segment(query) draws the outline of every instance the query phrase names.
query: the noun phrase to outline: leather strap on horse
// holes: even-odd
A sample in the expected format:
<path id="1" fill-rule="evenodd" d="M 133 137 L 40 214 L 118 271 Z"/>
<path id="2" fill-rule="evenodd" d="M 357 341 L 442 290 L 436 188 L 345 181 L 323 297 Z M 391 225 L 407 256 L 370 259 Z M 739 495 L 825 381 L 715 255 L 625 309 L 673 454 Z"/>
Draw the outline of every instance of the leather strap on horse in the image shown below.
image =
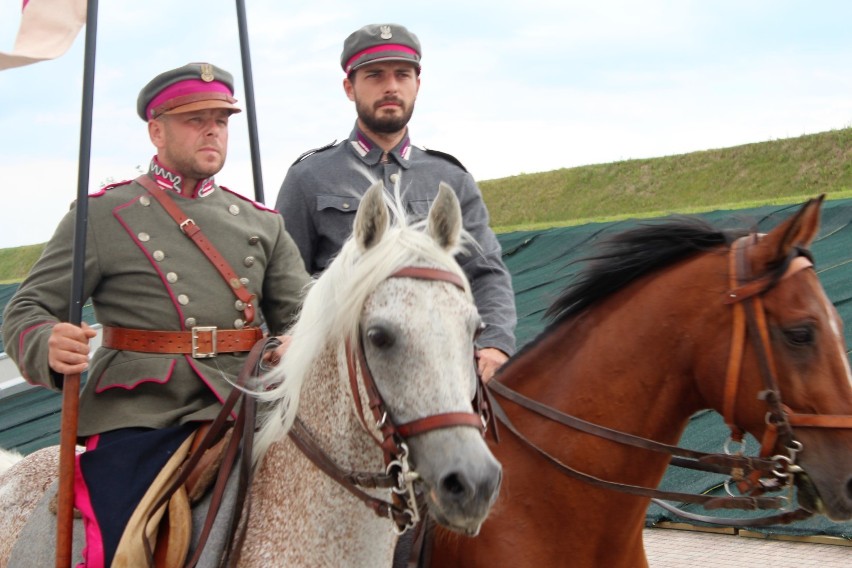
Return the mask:
<path id="1" fill-rule="evenodd" d="M 768 526 L 780 524 L 788 524 L 797 521 L 806 519 L 814 514 L 806 509 L 800 508 L 792 511 L 764 517 L 750 519 L 734 518 L 722 518 L 688 512 L 678 508 L 658 499 L 652 499 L 652 502 L 664 509 L 678 516 L 689 520 L 702 522 L 710 524 L 746 528 L 751 527 Z"/>
<path id="2" fill-rule="evenodd" d="M 244 305 L 244 319 L 247 324 L 254 320 L 255 310 L 253 303 L 254 295 L 249 292 L 229 264 L 202 232 L 200 227 L 180 209 L 166 191 L 156 185 L 152 178 L 146 174 L 138 177 L 135 181 L 141 185 L 154 197 L 177 224 L 182 232 L 193 241 L 213 265 L 231 289 L 235 295 Z"/>
<path id="3" fill-rule="evenodd" d="M 719 498 L 707 495 L 701 495 L 667 491 L 609 481 L 579 471 L 570 467 L 531 441 L 516 428 L 500 405 L 494 399 L 493 404 L 493 410 L 498 420 L 514 434 L 528 447 L 533 450 L 562 472 L 574 478 L 591 485 L 633 495 L 700 504 L 709 509 L 725 508 L 751 510 L 764 509 L 779 509 L 784 503 L 784 499 L 780 498 L 758 497 L 735 497 Z M 492 389 L 494 381 L 490 381 L 488 385 Z M 504 389 L 508 390 L 506 386 L 500 385 Z"/>
<path id="4" fill-rule="evenodd" d="M 378 516 L 392 519 L 399 526 L 406 526 L 411 520 L 407 512 L 389 502 L 374 497 L 361 490 L 361 486 L 372 488 L 392 488 L 396 486 L 393 476 L 385 474 L 370 474 L 345 470 L 332 461 L 316 442 L 301 420 L 297 416 L 288 434 L 290 438 L 294 443 L 311 462 L 328 476 L 368 506 Z"/>
<path id="5" fill-rule="evenodd" d="M 662 443 L 598 425 L 567 414 L 529 398 L 493 379 L 485 386 L 488 390 L 524 408 L 560 424 L 588 434 L 621 444 L 647 450 L 670 454 L 680 460 L 673 460 L 673 464 L 681 467 L 719 473 L 728 473 L 732 470 L 770 472 L 776 468 L 775 462 L 760 458 L 738 455 L 711 454 Z M 498 417 L 502 423 L 506 414 L 502 413 Z M 496 401 L 492 401 L 492 406 L 496 406 Z"/>
<path id="6" fill-rule="evenodd" d="M 241 411 L 234 422 L 234 429 L 225 452 L 225 457 L 220 467 L 207 515 L 194 554 L 184 566 L 193 567 L 198 561 L 216 517 L 224 492 L 224 488 L 236 458 L 237 450 L 241 441 L 243 449 L 243 464 L 241 472 L 249 477 L 240 479 L 240 484 L 237 503 L 243 503 L 243 509 L 247 510 L 251 506 L 245 498 L 250 479 L 251 452 L 254 432 L 255 402 L 254 397 L 244 395 L 241 388 L 247 384 L 251 376 L 256 375 L 262 354 L 268 342 L 273 340 L 257 342 L 250 352 L 236 381 L 237 387 L 233 389 L 201 441 L 152 511 L 156 510 L 167 503 L 173 493 L 186 483 L 206 450 L 213 446 L 221 437 L 228 426 L 230 415 L 237 402 L 242 398 L 243 402 Z M 153 566 L 154 558 L 149 542 L 145 538 L 144 545 L 149 566 Z M 226 556 L 232 547 L 225 545 Z M 238 516 L 239 506 L 234 511 Z"/>

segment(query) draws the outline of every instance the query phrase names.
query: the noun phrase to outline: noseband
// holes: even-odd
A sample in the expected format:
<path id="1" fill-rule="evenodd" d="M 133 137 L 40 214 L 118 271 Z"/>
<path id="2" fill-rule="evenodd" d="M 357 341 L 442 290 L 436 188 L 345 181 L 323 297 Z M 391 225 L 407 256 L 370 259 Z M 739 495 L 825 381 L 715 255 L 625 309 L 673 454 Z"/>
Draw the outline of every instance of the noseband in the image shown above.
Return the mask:
<path id="1" fill-rule="evenodd" d="M 730 356 L 726 376 L 723 416 L 731 432 L 731 440 L 742 445 L 744 430 L 736 423 L 735 408 L 743 353 L 745 349 L 747 330 L 757 357 L 764 388 L 759 397 L 767 403 L 766 427 L 761 443 L 760 458 L 769 458 L 779 439 L 789 454 L 770 457 L 778 465 L 772 473 L 792 484 L 792 474 L 803 471 L 795 464 L 797 455 L 804 447 L 794 436 L 793 428 L 852 428 L 852 415 L 821 415 L 796 412 L 782 403 L 762 296 L 780 282 L 813 265 L 808 253 L 797 248 L 779 269 L 758 277 L 752 277 L 748 255 L 749 244 L 757 243 L 758 236 L 754 234 L 737 239 L 729 249 L 729 290 L 724 302 L 733 306 L 733 327 Z M 773 487 L 775 480 L 761 480 L 758 472 L 753 472 L 748 480 L 736 480 L 741 493 L 751 493 Z"/>
<path id="2" fill-rule="evenodd" d="M 312 462 L 351 493 L 363 501 L 380 516 L 392 518 L 396 526 L 396 532 L 400 534 L 414 527 L 420 519 L 418 501 L 414 485 L 420 476 L 410 468 L 408 447 L 405 442 L 408 438 L 439 429 L 460 426 L 476 428 L 484 434 L 488 413 L 487 399 L 481 379 L 477 379 L 476 397 L 473 401 L 477 412 L 448 412 L 423 417 L 397 426 L 391 417 L 371 372 L 364 351 L 361 330 L 359 329 L 357 346 L 347 339 L 345 348 L 349 381 L 357 415 L 363 427 L 382 449 L 386 470 L 382 473 L 353 472 L 342 469 L 321 450 L 302 422 L 297 418 L 290 433 L 291 439 Z M 447 270 L 422 267 L 404 267 L 391 274 L 388 278 L 412 278 L 422 280 L 447 282 L 464 291 L 465 286 L 461 276 Z M 395 498 L 392 504 L 365 493 L 364 488 L 390 488 Z M 362 386 L 376 427 L 370 428 L 360 396 Z M 373 434 L 374 430 L 379 430 L 380 438 Z M 360 367 L 361 385 L 358 380 Z"/>

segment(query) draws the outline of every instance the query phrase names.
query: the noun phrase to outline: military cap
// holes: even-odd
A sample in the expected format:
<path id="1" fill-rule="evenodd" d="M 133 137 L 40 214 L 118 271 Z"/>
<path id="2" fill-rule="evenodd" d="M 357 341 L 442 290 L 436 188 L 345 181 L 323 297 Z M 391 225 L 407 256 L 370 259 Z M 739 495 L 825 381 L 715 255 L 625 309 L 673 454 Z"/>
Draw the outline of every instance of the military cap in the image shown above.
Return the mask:
<path id="1" fill-rule="evenodd" d="M 420 70 L 421 47 L 418 37 L 403 26 L 396 24 L 372 24 L 363 27 L 349 35 L 345 41 L 341 57 L 341 66 L 347 75 L 364 65 L 371 63 L 385 61 L 405 61 L 413 63 L 419 74 Z"/>
<path id="2" fill-rule="evenodd" d="M 149 82 L 140 92 L 137 101 L 137 113 L 146 122 L 164 114 L 173 114 L 205 109 L 218 108 L 228 109 L 233 113 L 242 111 L 235 104 L 233 78 L 229 72 L 209 63 L 190 63 L 181 67 L 161 73 Z"/>

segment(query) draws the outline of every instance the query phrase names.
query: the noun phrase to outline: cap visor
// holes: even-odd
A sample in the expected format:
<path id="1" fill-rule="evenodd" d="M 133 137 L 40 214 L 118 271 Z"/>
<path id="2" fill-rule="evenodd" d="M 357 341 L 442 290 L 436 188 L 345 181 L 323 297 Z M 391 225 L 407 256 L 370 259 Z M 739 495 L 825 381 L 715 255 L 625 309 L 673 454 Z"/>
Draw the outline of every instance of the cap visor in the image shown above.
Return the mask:
<path id="1" fill-rule="evenodd" d="M 237 113 L 241 112 L 241 109 L 228 101 L 220 100 L 203 100 L 179 106 L 164 112 L 160 114 L 176 114 L 208 109 L 225 109 L 229 110 L 233 113 Z"/>

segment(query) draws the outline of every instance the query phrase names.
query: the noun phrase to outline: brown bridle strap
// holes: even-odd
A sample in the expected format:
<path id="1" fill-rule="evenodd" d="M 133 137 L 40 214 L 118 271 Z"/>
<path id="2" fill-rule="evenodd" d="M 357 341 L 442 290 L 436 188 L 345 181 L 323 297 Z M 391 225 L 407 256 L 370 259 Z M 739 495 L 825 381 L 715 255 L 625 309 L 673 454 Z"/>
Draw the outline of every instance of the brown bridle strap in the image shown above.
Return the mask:
<path id="1" fill-rule="evenodd" d="M 610 481 L 576 470 L 531 441 L 516 427 L 502 408 L 495 400 L 492 404 L 493 411 L 499 421 L 529 448 L 533 450 L 560 471 L 571 477 L 591 485 L 634 495 L 699 504 L 708 509 L 725 508 L 736 508 L 750 510 L 779 508 L 785 503 L 783 498 L 746 496 L 719 498 L 711 495 L 683 493 Z M 582 431 L 610 430 L 562 413 L 526 397 L 492 379 L 486 386 L 497 394 L 541 415 Z M 665 446 L 648 439 L 637 438 L 646 443 L 656 446 Z M 611 430 L 608 432 L 629 438 L 636 437 Z M 693 452 L 681 448 L 671 447 L 679 452 Z M 622 441 L 606 435 L 602 437 L 616 441 Z M 657 450 L 655 446 L 646 448 Z"/>
<path id="2" fill-rule="evenodd" d="M 852 416 L 848 415 L 828 415 L 806 414 L 794 413 L 787 405 L 782 405 L 788 417 L 790 424 L 795 427 L 802 428 L 852 428 Z"/>
<path id="3" fill-rule="evenodd" d="M 397 432 L 404 438 L 408 438 L 433 430 L 444 428 L 451 426 L 470 426 L 482 430 L 483 428 L 483 421 L 481 416 L 477 414 L 469 412 L 451 412 L 428 416 L 397 426 Z"/>
<path id="4" fill-rule="evenodd" d="M 411 278 L 424 280 L 441 281 L 448 282 L 465 292 L 466 288 L 463 279 L 457 274 L 447 270 L 424 267 L 403 267 L 390 275 L 390 278 Z"/>
<path id="5" fill-rule="evenodd" d="M 585 433 L 623 445 L 666 454 L 673 456 L 671 463 L 680 467 L 717 473 L 729 473 L 735 469 L 748 473 L 753 471 L 772 472 L 776 466 L 773 461 L 741 455 L 712 454 L 671 445 L 602 426 L 565 413 L 530 398 L 510 388 L 497 380 L 491 380 L 486 387 L 491 393 L 508 400 L 532 412 L 559 424 Z M 505 412 L 495 413 L 500 422 L 509 421 Z M 525 443 L 532 445 L 528 438 L 522 437 Z M 492 407 L 497 403 L 493 400 Z"/>
<path id="6" fill-rule="evenodd" d="M 726 375 L 723 406 L 723 417 L 731 432 L 731 439 L 741 443 L 745 432 L 736 425 L 735 408 L 740 372 L 745 343 L 745 332 L 746 326 L 744 308 L 738 300 L 733 306 L 733 325 L 730 351 Z M 738 239 L 731 247 L 731 253 L 729 253 L 729 285 L 732 290 L 738 290 L 739 284 L 737 277 L 737 255 L 732 252 L 739 247 L 744 246 L 744 239 Z M 729 292 L 728 300 L 739 297 L 737 292 Z"/>

